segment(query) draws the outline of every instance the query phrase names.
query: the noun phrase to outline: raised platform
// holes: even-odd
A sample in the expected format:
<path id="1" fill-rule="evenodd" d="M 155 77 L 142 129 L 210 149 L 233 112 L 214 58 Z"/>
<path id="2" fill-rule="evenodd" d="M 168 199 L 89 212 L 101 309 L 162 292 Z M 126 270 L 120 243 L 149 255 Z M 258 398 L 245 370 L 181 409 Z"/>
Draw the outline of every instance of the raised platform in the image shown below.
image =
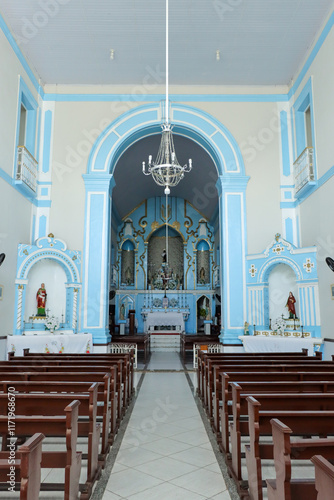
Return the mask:
<path id="1" fill-rule="evenodd" d="M 162 330 L 164 331 L 154 331 L 150 333 L 151 349 L 152 352 L 180 352 L 180 332 Z"/>

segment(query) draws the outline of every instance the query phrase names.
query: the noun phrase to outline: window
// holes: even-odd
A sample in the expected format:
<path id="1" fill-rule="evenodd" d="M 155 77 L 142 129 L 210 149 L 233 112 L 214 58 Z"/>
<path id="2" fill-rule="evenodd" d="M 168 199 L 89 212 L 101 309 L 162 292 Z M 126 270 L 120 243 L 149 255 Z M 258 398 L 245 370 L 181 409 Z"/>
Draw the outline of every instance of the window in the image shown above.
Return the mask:
<path id="1" fill-rule="evenodd" d="M 294 105 L 295 131 L 296 158 L 293 165 L 295 185 L 295 195 L 298 199 L 303 197 L 316 186 L 316 160 L 314 148 L 314 131 L 313 108 L 312 85 L 310 78 L 301 92 Z"/>
<path id="2" fill-rule="evenodd" d="M 37 113 L 38 105 L 24 81 L 21 77 L 19 83 L 18 108 L 16 138 L 15 182 L 17 187 L 22 194 L 30 199 L 36 197 L 37 185 L 37 160 L 35 159 L 36 141 L 36 135 Z"/>

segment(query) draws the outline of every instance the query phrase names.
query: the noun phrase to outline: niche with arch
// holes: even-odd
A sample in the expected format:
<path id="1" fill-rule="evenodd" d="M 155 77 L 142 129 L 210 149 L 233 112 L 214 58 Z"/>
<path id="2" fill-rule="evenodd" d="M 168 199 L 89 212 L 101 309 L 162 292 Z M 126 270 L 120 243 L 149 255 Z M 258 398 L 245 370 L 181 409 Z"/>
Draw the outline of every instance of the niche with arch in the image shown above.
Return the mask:
<path id="1" fill-rule="evenodd" d="M 148 255 L 147 262 L 148 270 L 147 274 L 148 278 L 148 288 L 150 285 L 152 289 L 163 289 L 163 261 L 164 259 L 163 254 L 166 249 L 166 231 L 165 226 L 162 226 L 152 234 L 148 242 Z M 184 249 L 183 240 L 180 234 L 174 229 L 170 227 L 168 229 L 168 263 L 169 267 L 172 271 L 172 277 L 168 284 L 168 288 L 173 289 L 179 289 L 184 287 Z"/>
<path id="2" fill-rule="evenodd" d="M 274 320 L 284 315 L 285 319 L 289 317 L 288 310 L 286 306 L 287 300 L 290 292 L 292 292 L 295 297 L 298 297 L 298 287 L 295 273 L 289 265 L 285 264 L 278 264 L 271 269 L 268 278 L 269 310 L 269 318 Z M 299 317 L 299 306 L 298 301 L 295 305 L 296 311 L 296 316 Z"/>
<path id="3" fill-rule="evenodd" d="M 209 285 L 211 280 L 210 279 L 210 251 L 208 243 L 204 240 L 201 240 L 197 245 L 197 267 L 196 280 L 198 285 Z"/>
<path id="4" fill-rule="evenodd" d="M 121 253 L 121 284 L 129 286 L 134 285 L 135 275 L 135 248 L 133 242 L 128 239 L 123 242 Z"/>

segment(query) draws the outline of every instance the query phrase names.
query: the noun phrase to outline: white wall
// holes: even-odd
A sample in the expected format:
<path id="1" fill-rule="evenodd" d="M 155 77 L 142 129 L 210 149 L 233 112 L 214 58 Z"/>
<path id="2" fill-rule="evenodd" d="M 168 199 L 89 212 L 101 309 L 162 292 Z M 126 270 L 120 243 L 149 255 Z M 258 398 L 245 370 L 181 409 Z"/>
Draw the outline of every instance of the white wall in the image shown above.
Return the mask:
<path id="1" fill-rule="evenodd" d="M 322 337 L 334 338 L 334 302 L 331 298 L 330 285 L 334 283 L 334 274 L 327 266 L 324 258 L 328 256 L 334 258 L 334 225 L 332 220 L 333 208 L 334 178 L 329 176 L 329 180 L 321 184 L 316 191 L 300 204 L 300 218 L 301 240 L 303 246 L 317 245 L 318 254 L 318 266 L 320 309 L 322 329 Z M 306 73 L 296 93 L 296 99 L 310 77 L 312 77 L 313 93 L 313 104 L 315 127 L 315 148 L 318 179 L 325 175 L 334 167 L 333 136 L 334 96 L 333 92 L 334 84 L 334 65 L 332 64 L 334 47 L 334 29 L 332 28 L 315 59 Z"/>
<path id="2" fill-rule="evenodd" d="M 0 301 L 0 336 L 13 332 L 15 289 L 15 283 L 17 259 L 17 248 L 19 243 L 29 243 L 30 239 L 31 212 L 32 208 L 30 203 L 4 180 L 0 178 L 0 253 L 6 253 L 6 258 L 0 268 L 0 284 L 4 286 L 3 297 Z"/>
<path id="3" fill-rule="evenodd" d="M 4 286 L 3 298 L 0 302 L 0 336 L 5 335 L 13 331 L 17 247 L 18 243 L 30 243 L 30 237 L 32 206 L 28 201 L 11 186 L 11 180 L 13 176 L 14 168 L 16 128 L 19 80 L 20 74 L 37 101 L 37 93 L 30 81 L 25 71 L 14 53 L 1 29 L 0 31 L 0 117 L 0 241 L 0 253 L 6 253 L 6 258 L 0 269 L 0 284 Z"/>

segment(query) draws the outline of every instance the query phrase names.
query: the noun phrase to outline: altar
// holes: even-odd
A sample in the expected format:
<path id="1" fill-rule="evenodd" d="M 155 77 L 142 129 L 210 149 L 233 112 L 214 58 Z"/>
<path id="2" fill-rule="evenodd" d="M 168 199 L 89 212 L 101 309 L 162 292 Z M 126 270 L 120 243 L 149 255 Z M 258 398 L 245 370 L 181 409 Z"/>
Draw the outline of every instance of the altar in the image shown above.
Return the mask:
<path id="1" fill-rule="evenodd" d="M 184 315 L 182 312 L 174 311 L 166 311 L 164 310 L 160 311 L 149 312 L 145 313 L 144 325 L 145 329 L 145 334 L 151 330 L 175 330 L 179 332 L 183 332 L 185 328 L 184 319 Z"/>
<path id="2" fill-rule="evenodd" d="M 24 348 L 29 348 L 32 353 L 84 353 L 93 353 L 93 345 L 92 334 L 88 333 L 80 334 L 67 333 L 61 334 L 49 334 L 39 333 L 34 335 L 12 335 L 7 337 L 7 353 L 14 351 L 16 356 L 22 356 Z"/>
<path id="3" fill-rule="evenodd" d="M 314 351 L 319 351 L 323 342 L 321 338 L 307 337 L 309 338 L 295 337 L 267 336 L 269 337 L 259 335 L 255 336 L 247 335 L 249 336 L 239 336 L 239 338 L 243 344 L 245 352 L 299 352 L 303 349 L 308 349 L 308 355 L 313 355 Z"/>

